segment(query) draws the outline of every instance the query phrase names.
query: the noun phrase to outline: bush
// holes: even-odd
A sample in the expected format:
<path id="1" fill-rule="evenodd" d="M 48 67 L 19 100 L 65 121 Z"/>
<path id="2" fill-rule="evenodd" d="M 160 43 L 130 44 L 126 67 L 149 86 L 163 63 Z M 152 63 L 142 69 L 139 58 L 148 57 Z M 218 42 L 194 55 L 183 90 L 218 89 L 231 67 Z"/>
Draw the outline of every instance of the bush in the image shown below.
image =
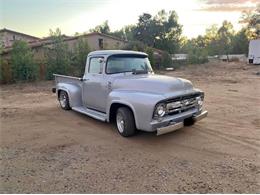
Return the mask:
<path id="1" fill-rule="evenodd" d="M 171 57 L 168 52 L 163 52 L 162 57 L 162 62 L 161 60 L 162 67 L 159 68 L 161 68 L 172 67 L 173 63 L 172 59 L 171 58 Z"/>
<path id="2" fill-rule="evenodd" d="M 46 76 L 46 64 L 43 62 L 39 62 L 39 79 L 41 80 L 45 80 Z"/>
<path id="3" fill-rule="evenodd" d="M 1 83 L 5 84 L 13 82 L 12 81 L 12 72 L 11 68 L 10 63 L 7 63 L 9 62 L 5 60 L 1 60 L 0 67 L 0 79 Z"/>
<path id="4" fill-rule="evenodd" d="M 148 54 L 148 56 L 151 66 L 154 67 L 155 66 L 155 62 L 154 51 L 151 47 L 146 47 L 144 52 Z"/>
<path id="5" fill-rule="evenodd" d="M 61 31 L 57 28 L 55 32 L 50 30 L 50 33 L 51 39 L 53 43 L 51 47 L 47 48 L 46 47 L 46 52 L 45 54 L 47 63 L 46 64 L 46 79 L 49 80 L 53 79 L 53 73 L 60 74 L 66 74 L 69 72 L 70 68 L 71 61 L 70 57 L 70 53 L 68 49 L 68 45 L 63 40 L 63 36 L 61 35 Z"/>
<path id="6" fill-rule="evenodd" d="M 27 43 L 19 40 L 14 42 L 13 47 L 11 54 L 11 61 L 12 79 L 15 81 L 25 81 L 36 80 L 36 79 L 38 75 L 38 67 L 36 63 L 34 62 L 33 58 L 33 54 Z"/>
<path id="7" fill-rule="evenodd" d="M 81 38 L 79 38 L 77 42 L 75 47 L 73 63 L 74 75 L 77 76 L 82 76 L 84 74 L 86 62 L 87 56 L 90 51 L 90 49 L 87 41 Z"/>
<path id="8" fill-rule="evenodd" d="M 188 52 L 188 63 L 193 64 L 202 64 L 208 62 L 208 55 L 205 49 L 197 48 L 195 47 L 191 49 Z"/>

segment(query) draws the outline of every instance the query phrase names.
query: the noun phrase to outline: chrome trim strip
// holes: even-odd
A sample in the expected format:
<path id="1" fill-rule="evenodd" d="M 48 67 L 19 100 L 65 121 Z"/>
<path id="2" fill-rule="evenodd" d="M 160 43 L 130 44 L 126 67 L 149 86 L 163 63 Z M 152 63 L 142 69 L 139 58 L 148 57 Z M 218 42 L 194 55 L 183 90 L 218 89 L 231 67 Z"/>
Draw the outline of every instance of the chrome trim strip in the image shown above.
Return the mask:
<path id="1" fill-rule="evenodd" d="M 178 122 L 180 123 L 176 123 L 172 125 L 170 125 L 165 127 L 157 128 L 157 136 L 160 135 L 175 131 L 183 127 L 184 125 L 184 123 L 182 122 Z"/>
<path id="2" fill-rule="evenodd" d="M 72 79 L 81 80 L 81 78 L 77 77 L 69 76 L 57 74 L 52 74 L 56 77 L 57 75 L 57 77 L 68 78 Z"/>
<path id="3" fill-rule="evenodd" d="M 208 113 L 208 111 L 203 111 L 202 113 L 198 115 L 193 117 L 193 120 L 196 122 L 201 120 L 206 117 L 207 117 Z"/>

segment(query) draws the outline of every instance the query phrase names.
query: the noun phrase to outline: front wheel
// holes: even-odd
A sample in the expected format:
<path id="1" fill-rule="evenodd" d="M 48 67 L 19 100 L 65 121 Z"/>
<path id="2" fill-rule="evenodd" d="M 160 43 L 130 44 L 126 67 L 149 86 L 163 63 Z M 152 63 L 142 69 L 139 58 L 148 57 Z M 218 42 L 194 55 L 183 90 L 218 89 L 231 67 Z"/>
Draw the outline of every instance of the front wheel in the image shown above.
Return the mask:
<path id="1" fill-rule="evenodd" d="M 58 99 L 60 104 L 61 108 L 65 110 L 69 110 L 71 109 L 69 103 L 69 98 L 67 92 L 63 91 L 60 91 Z"/>
<path id="2" fill-rule="evenodd" d="M 125 107 L 122 107 L 117 110 L 116 119 L 117 131 L 118 129 L 119 134 L 123 136 L 123 137 L 127 137 L 132 136 L 135 134 L 136 130 L 135 122 L 134 117 L 132 112 L 129 108 Z"/>

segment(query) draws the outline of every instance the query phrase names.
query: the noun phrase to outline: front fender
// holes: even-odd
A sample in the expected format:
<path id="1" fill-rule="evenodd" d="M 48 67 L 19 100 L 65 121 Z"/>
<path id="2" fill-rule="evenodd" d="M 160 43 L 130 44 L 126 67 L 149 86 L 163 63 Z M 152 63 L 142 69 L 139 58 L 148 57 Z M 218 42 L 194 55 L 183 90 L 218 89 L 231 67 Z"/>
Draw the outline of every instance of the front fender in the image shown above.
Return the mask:
<path id="1" fill-rule="evenodd" d="M 70 106 L 73 107 L 82 105 L 82 97 L 81 86 L 77 85 L 78 84 L 62 83 L 58 83 L 56 87 L 57 87 L 56 92 L 57 90 L 57 94 L 60 90 L 66 91 L 69 97 Z"/>
<path id="2" fill-rule="evenodd" d="M 112 104 L 115 103 L 119 103 L 127 106 L 131 108 L 133 112 L 137 129 L 145 130 L 149 131 L 149 125 L 152 119 L 154 108 L 157 102 L 163 99 L 163 96 L 158 94 L 151 93 L 141 92 L 122 90 L 116 90 L 109 93 L 107 101 L 107 109 L 108 117 L 110 114 L 110 109 Z"/>

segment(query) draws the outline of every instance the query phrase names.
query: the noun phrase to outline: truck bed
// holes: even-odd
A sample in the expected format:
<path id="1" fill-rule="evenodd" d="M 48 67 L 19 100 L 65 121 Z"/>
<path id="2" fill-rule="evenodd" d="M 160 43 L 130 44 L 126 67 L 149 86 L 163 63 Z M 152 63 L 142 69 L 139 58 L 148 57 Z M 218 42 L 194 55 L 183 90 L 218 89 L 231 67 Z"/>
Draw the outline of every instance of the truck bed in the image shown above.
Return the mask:
<path id="1" fill-rule="evenodd" d="M 70 102 L 70 106 L 73 107 L 79 107 L 83 105 L 82 100 L 82 78 L 69 76 L 64 75 L 54 74 L 55 80 L 55 91 L 57 94 L 58 95 L 59 90 L 62 90 L 67 92 L 69 96 Z"/>
<path id="2" fill-rule="evenodd" d="M 87 108 L 83 106 L 82 97 L 82 78 L 69 76 L 64 75 L 54 74 L 55 78 L 55 91 L 57 94 L 59 90 L 63 90 L 67 92 L 69 96 L 70 102 L 70 106 L 72 109 L 73 110 L 89 116 L 102 121 L 106 121 L 107 117 L 106 114 Z"/>
<path id="3" fill-rule="evenodd" d="M 56 85 L 59 83 L 63 82 L 68 83 L 81 83 L 82 79 L 83 78 L 78 77 L 68 76 L 67 75 L 53 74 L 55 78 L 55 81 Z"/>

